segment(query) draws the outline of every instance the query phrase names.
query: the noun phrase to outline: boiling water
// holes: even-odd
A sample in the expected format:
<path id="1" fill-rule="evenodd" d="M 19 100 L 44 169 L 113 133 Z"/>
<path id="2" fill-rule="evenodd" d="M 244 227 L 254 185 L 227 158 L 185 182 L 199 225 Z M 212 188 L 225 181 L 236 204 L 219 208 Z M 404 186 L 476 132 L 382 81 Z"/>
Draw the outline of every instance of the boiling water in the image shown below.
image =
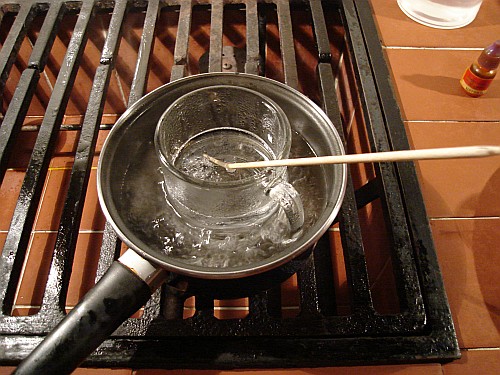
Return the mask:
<path id="1" fill-rule="evenodd" d="M 228 128 L 215 128 L 196 135 L 183 144 L 175 154 L 173 163 L 176 168 L 186 174 L 197 179 L 204 181 L 221 183 L 222 182 L 230 182 L 259 176 L 263 174 L 265 169 L 241 169 L 229 171 L 222 167 L 216 165 L 203 156 L 206 154 L 226 162 L 245 162 L 250 161 L 275 159 L 274 153 L 264 141 L 252 133 L 241 129 L 226 127 Z"/>
<path id="2" fill-rule="evenodd" d="M 198 229 L 187 226 L 174 212 L 165 199 L 163 188 L 163 179 L 153 142 L 149 142 L 142 145 L 131 160 L 136 160 L 129 166 L 123 181 L 120 212 L 126 212 L 125 223 L 141 241 L 159 252 L 188 264 L 210 267 L 233 267 L 242 266 L 268 258 L 299 238 L 302 232 L 294 234 L 290 233 L 289 222 L 281 209 L 274 221 L 252 231 L 250 235 L 221 235 L 205 229 Z M 300 195 L 304 206 L 305 216 L 304 230 L 313 225 L 324 208 L 326 203 L 325 194 L 326 190 L 325 177 L 322 166 L 288 168 L 288 179 Z M 293 134 L 291 157 L 302 157 L 315 156 L 307 143 L 297 134 Z M 219 179 L 215 174 L 209 178 Z"/>
<path id="3" fill-rule="evenodd" d="M 399 6 L 407 16 L 418 22 L 428 26 L 445 29 L 462 27 L 468 24 L 474 20 L 481 6 L 482 0 L 398 0 Z"/>

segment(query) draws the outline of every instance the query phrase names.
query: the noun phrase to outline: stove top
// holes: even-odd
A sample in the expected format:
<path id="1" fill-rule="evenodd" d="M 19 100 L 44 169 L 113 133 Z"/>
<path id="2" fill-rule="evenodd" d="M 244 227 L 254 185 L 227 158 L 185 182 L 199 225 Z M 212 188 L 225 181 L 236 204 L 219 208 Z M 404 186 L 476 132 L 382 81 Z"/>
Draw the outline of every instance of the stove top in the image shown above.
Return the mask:
<path id="1" fill-rule="evenodd" d="M 63 317 L 70 306 L 74 264 L 81 258 L 89 264 L 85 277 L 99 279 L 124 248 L 109 225 L 94 231 L 103 240 L 98 252 L 90 242 L 83 251 L 77 251 L 77 241 L 88 233 L 81 221 L 93 182 L 92 171 L 101 141 L 118 116 L 141 96 L 169 80 L 203 72 L 242 71 L 281 81 L 299 90 L 321 106 L 336 126 L 349 153 L 409 149 L 409 145 L 368 1 L 270 0 L 181 0 L 116 2 L 110 1 L 1 1 L 0 37 L 0 86 L 3 106 L 0 130 L 0 178 L 2 190 L 8 190 L 6 179 L 14 171 L 23 173 L 21 188 L 2 217 L 0 237 L 4 242 L 0 263 L 0 363 L 17 365 Z M 335 223 L 314 248 L 288 265 L 286 280 L 240 300 L 215 300 L 205 294 L 193 296 L 183 290 L 183 280 L 174 274 L 137 315 L 129 319 L 82 364 L 102 367 L 229 368 L 308 367 L 452 360 L 460 355 L 414 164 L 407 162 L 351 166 L 344 203 Z M 44 232 L 38 224 L 42 217 L 39 208 L 48 190 L 46 181 L 61 138 L 75 137 L 75 147 L 64 152 L 68 160 L 67 187 L 59 190 L 63 204 L 57 211 L 53 242 L 37 248 L 34 237 Z M 39 253 L 48 266 L 35 277 L 40 302 L 24 301 L 20 298 L 31 255 Z M 27 148 L 29 157 L 22 163 Z"/>

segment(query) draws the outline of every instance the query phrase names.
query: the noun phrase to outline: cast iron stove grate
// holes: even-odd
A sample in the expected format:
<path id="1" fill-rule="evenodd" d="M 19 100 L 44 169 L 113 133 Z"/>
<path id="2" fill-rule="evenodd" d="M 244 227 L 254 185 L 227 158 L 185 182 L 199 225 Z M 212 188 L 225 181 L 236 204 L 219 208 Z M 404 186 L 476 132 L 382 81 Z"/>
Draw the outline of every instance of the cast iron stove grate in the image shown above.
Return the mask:
<path id="1" fill-rule="evenodd" d="M 141 13 L 144 19 L 128 104 L 135 102 L 146 90 L 155 32 L 163 27 L 159 20 L 162 14 L 170 13 L 178 15 L 170 76 L 171 81 L 192 72 L 189 56 L 190 32 L 195 8 L 206 13 L 210 24 L 207 70 L 214 73 L 229 67 L 224 57 L 223 34 L 225 10 L 235 9 L 245 16 L 246 28 L 246 51 L 242 66 L 246 73 L 273 76 L 273 67 L 267 63 L 266 48 L 266 26 L 274 21 L 278 28 L 283 81 L 294 88 L 304 89 L 298 74 L 303 58 L 298 52 L 294 36 L 297 32 L 296 13 L 306 14 L 312 25 L 313 43 L 304 47 L 314 55 L 316 75 L 312 80 L 317 86 L 318 101 L 343 136 L 350 133 L 342 128 L 343 104 L 338 102 L 337 77 L 340 73 L 339 60 L 352 71 L 351 82 L 357 89 L 355 94 L 372 152 L 409 148 L 402 120 L 388 80 L 389 75 L 368 1 L 207 0 L 93 1 L 0 1 L 3 19 L 12 18 L 0 51 L 0 89 L 4 91 L 12 66 L 16 63 L 21 44 L 37 18 L 43 14 L 43 20 L 29 58 L 25 65 L 0 126 L 0 181 L 4 179 L 11 158 L 16 156 L 15 141 L 26 133 L 26 115 L 39 81 L 43 76 L 58 30 L 67 14 L 76 18 L 67 45 L 67 51 L 40 125 L 36 127 L 37 137 L 2 252 L 0 267 L 0 361 L 4 364 L 16 364 L 30 352 L 65 314 L 65 303 L 86 192 L 99 130 L 105 129 L 102 118 L 109 82 L 115 66 L 125 18 L 131 13 Z M 130 318 L 85 362 L 85 366 L 111 366 L 177 368 L 232 368 L 303 367 L 450 360 L 459 356 L 458 346 L 414 166 L 410 163 L 374 164 L 375 178 L 356 189 L 351 177 L 338 221 L 349 296 L 347 313 L 337 303 L 330 247 L 331 233 L 327 233 L 311 251 L 300 260 L 297 275 L 300 313 L 292 317 L 282 316 L 280 286 L 248 297 L 248 314 L 245 318 L 215 319 L 213 299 L 195 296 L 196 313 L 183 320 L 183 297 L 176 288 L 166 287 L 154 294 L 139 318 Z M 111 14 L 105 40 L 93 80 L 74 163 L 40 309 L 34 314 L 24 317 L 13 314 L 17 289 L 46 175 L 57 135 L 73 127 L 62 121 L 83 54 L 92 19 L 100 14 Z M 357 211 L 379 201 L 390 240 L 391 264 L 398 305 L 394 311 L 377 311 L 370 288 L 364 236 Z M 97 272 L 97 280 L 118 255 L 121 247 L 112 230 L 106 225 Z M 332 53 L 332 18 L 337 19 L 341 45 L 338 56 Z"/>

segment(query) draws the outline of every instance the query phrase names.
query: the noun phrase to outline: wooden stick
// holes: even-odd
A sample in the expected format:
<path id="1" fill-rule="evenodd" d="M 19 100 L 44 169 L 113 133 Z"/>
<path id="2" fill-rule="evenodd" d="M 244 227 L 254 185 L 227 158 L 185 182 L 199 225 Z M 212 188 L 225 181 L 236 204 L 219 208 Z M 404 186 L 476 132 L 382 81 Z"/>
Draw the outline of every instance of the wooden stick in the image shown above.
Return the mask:
<path id="1" fill-rule="evenodd" d="M 204 156 L 212 162 L 227 169 L 256 168 L 286 166 L 305 166 L 327 164 L 358 163 L 385 162 L 419 160 L 442 159 L 487 157 L 489 156 L 500 155 L 500 146 L 491 146 L 474 146 L 442 148 L 381 152 L 375 153 L 354 154 L 300 158 L 272 160 L 248 162 L 236 163 L 230 163 L 222 161 L 205 154 Z"/>

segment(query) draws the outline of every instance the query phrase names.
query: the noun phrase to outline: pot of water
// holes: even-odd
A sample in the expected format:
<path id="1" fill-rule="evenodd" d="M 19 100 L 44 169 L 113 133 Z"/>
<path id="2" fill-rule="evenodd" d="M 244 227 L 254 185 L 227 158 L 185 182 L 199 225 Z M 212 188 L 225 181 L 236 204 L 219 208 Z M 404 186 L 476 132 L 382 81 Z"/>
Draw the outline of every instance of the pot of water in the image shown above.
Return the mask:
<path id="1" fill-rule="evenodd" d="M 304 95 L 279 82 L 253 75 L 226 73 L 207 73 L 180 79 L 156 89 L 131 106 L 120 118 L 111 131 L 101 152 L 98 169 L 98 192 L 103 211 L 119 237 L 129 248 L 110 268 L 98 283 L 27 358 L 16 369 L 17 374 L 52 373 L 69 373 L 91 353 L 125 320 L 147 302 L 152 292 L 172 274 L 183 275 L 195 285 L 210 285 L 212 295 L 217 295 L 217 289 L 232 288 L 242 281 L 269 274 L 289 264 L 311 247 L 326 232 L 339 211 L 345 191 L 347 169 L 345 164 L 246 171 L 252 175 L 238 176 L 210 164 L 203 154 L 241 161 L 247 157 L 264 159 L 337 155 L 344 153 L 341 140 L 332 123 L 320 108 Z M 208 104 L 186 105 L 193 99 L 205 98 Z M 186 153 L 187 146 L 193 149 Z"/>

